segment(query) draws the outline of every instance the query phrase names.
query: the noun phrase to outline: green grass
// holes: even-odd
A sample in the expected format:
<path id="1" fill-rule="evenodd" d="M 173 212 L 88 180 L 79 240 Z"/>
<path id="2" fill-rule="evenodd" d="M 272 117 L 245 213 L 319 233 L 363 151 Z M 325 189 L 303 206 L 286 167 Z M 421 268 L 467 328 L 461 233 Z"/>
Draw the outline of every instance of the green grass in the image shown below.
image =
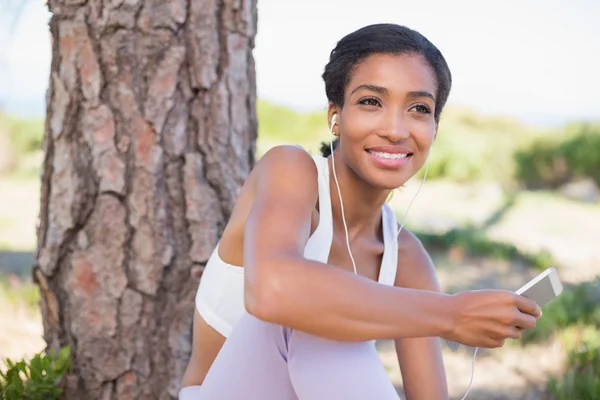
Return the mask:
<path id="1" fill-rule="evenodd" d="M 28 310 L 37 310 L 40 298 L 39 289 L 30 279 L 24 279 L 4 275 L 0 275 L 0 302 L 3 306 L 22 307 Z"/>
<path id="2" fill-rule="evenodd" d="M 485 257 L 498 260 L 517 261 L 540 270 L 544 270 L 549 267 L 556 264 L 552 256 L 548 251 L 528 252 L 521 250 L 514 244 L 496 241 L 488 238 L 485 234 L 477 229 L 461 228 L 456 228 L 442 234 L 414 231 L 417 237 L 421 240 L 425 247 L 440 250 L 448 250 L 452 248 L 459 248 L 470 256 L 477 257 Z"/>

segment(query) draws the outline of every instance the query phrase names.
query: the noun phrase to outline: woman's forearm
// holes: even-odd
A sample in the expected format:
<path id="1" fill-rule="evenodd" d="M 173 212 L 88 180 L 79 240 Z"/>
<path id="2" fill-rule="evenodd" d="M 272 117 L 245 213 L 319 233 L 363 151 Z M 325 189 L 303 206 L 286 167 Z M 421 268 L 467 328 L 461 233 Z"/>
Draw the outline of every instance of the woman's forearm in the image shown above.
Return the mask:
<path id="1" fill-rule="evenodd" d="M 246 309 L 260 319 L 323 337 L 337 340 L 358 341 L 377 339 L 434 336 L 444 337 L 452 328 L 452 316 L 448 305 L 449 295 L 433 292 L 382 285 L 371 280 L 322 263 L 301 259 L 279 260 L 279 266 L 268 270 L 279 272 L 255 284 L 250 277 L 246 285 Z"/>

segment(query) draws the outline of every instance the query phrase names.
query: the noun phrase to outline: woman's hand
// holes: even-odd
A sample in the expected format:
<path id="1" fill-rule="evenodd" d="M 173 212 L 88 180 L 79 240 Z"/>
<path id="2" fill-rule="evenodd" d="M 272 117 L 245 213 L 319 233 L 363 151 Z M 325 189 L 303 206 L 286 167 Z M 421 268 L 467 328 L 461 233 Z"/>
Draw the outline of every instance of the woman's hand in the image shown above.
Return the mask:
<path id="1" fill-rule="evenodd" d="M 450 297 L 450 309 L 453 314 L 453 328 L 451 332 L 446 338 L 468 346 L 490 348 L 501 347 L 507 338 L 519 339 L 524 329 L 531 329 L 535 327 L 537 320 L 542 314 L 539 306 L 532 300 L 509 291 L 499 290 L 476 290 L 458 293 Z"/>

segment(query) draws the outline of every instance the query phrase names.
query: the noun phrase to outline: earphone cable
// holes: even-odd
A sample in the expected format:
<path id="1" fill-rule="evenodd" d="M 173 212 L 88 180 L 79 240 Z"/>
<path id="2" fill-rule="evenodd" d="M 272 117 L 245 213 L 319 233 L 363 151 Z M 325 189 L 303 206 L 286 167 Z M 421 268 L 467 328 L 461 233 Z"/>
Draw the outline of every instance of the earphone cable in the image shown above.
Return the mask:
<path id="1" fill-rule="evenodd" d="M 335 165 L 333 142 L 330 137 L 330 146 L 334 178 L 339 199 L 343 225 L 344 225 L 347 249 L 352 263 L 355 275 L 357 272 L 357 267 L 350 247 L 348 227 L 345 219 L 345 215 L 342 197 L 339 183 L 337 177 Z M 398 238 L 406 222 L 410 208 L 424 185 L 430 164 L 431 146 L 426 162 L 426 167 L 423 179 L 414 197 L 413 197 L 406 210 L 396 236 Z M 472 363 L 472 371 L 470 381 L 466 392 L 461 400 L 465 400 L 469 393 L 473 382 L 474 376 L 476 357 L 479 348 L 475 348 Z M 335 123 L 335 119 L 332 119 L 331 130 L 332 137 L 333 135 L 333 127 Z"/>
<path id="2" fill-rule="evenodd" d="M 333 143 L 330 138 L 330 144 L 332 160 L 333 172 L 339 199 L 340 200 L 340 204 L 342 219 L 345 231 L 346 241 L 347 247 L 351 260 L 355 274 L 357 274 L 357 269 L 356 265 L 351 249 L 349 240 L 349 236 L 347 224 L 345 218 L 345 213 L 339 184 L 336 173 L 334 154 Z M 333 123 L 331 128 L 333 131 Z"/>
<path id="3" fill-rule="evenodd" d="M 472 369 L 470 381 L 465 394 L 461 399 L 461 400 L 465 400 L 467 397 L 470 391 L 473 381 L 474 377 L 475 367 L 476 358 L 479 347 L 475 348 L 472 361 Z"/>

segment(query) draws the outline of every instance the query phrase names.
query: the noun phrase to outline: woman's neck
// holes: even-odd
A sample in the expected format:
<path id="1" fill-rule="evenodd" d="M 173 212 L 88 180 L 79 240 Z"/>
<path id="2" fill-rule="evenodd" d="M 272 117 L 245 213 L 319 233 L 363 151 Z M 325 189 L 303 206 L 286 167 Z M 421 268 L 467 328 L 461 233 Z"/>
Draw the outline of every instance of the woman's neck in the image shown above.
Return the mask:
<path id="1" fill-rule="evenodd" d="M 333 170 L 333 159 L 335 159 L 335 170 L 343 202 L 344 214 L 348 229 L 349 239 L 351 241 L 365 234 L 371 234 L 376 232 L 381 222 L 381 209 L 390 192 L 389 190 L 375 188 L 360 177 L 342 160 L 340 155 L 336 154 L 333 158 L 329 156 L 328 161 L 330 173 L 330 187 L 332 203 L 332 217 L 342 225 L 342 212 Z"/>

